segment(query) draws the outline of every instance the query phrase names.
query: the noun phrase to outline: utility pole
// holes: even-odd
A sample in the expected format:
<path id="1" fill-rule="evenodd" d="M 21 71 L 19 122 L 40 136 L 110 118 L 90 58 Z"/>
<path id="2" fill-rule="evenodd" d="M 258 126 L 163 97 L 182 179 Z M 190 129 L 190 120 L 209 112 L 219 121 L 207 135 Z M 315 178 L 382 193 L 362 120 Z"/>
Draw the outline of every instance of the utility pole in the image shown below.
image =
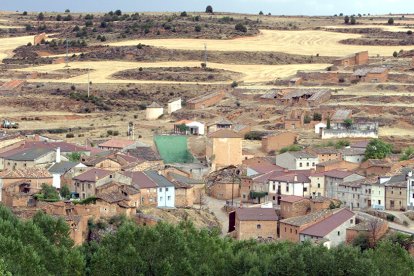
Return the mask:
<path id="1" fill-rule="evenodd" d="M 68 49 L 68 40 L 66 37 L 66 63 L 65 67 L 69 67 L 68 62 L 69 64 Z"/>
<path id="2" fill-rule="evenodd" d="M 207 44 L 204 44 L 205 55 L 204 59 L 205 57 L 205 65 L 207 69 L 208 54 L 207 53 Z"/>
<path id="3" fill-rule="evenodd" d="M 88 84 L 87 89 L 87 96 L 89 99 L 90 95 L 90 70 L 88 67 L 88 71 L 87 78 L 88 83 L 87 86 Z"/>

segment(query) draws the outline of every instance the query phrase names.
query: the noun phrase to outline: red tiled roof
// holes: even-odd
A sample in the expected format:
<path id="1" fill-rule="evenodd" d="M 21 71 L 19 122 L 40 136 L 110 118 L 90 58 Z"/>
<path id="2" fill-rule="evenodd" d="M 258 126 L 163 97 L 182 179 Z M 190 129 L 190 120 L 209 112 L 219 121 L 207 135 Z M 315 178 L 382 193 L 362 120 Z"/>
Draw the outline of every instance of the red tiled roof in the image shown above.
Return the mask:
<path id="1" fill-rule="evenodd" d="M 258 173 L 262 174 L 267 173 L 273 171 L 282 171 L 284 170 L 282 167 L 275 165 L 267 163 L 261 163 L 259 164 L 255 164 L 247 166 L 249 168 L 257 172 Z"/>
<path id="2" fill-rule="evenodd" d="M 121 174 L 128 177 L 132 179 L 132 181 L 131 185 L 138 187 L 140 189 L 153 188 L 157 188 L 157 184 L 143 172 L 138 171 L 136 172 L 124 171 L 126 172 L 121 172 Z"/>
<path id="3" fill-rule="evenodd" d="M 98 147 L 115 148 L 122 149 L 135 143 L 136 142 L 132 140 L 120 139 L 111 139 L 107 141 L 98 145 L 100 146 Z"/>
<path id="4" fill-rule="evenodd" d="M 343 209 L 339 211 L 317 223 L 303 230 L 300 234 L 302 234 L 317 237 L 323 237 L 325 236 L 344 223 L 352 218 L 355 214 L 351 211 L 347 209 Z"/>
<path id="5" fill-rule="evenodd" d="M 355 173 L 348 171 L 336 170 L 332 170 L 330 171 L 325 172 L 325 176 L 336 178 L 342 179 L 351 175 Z"/>
<path id="6" fill-rule="evenodd" d="M 113 172 L 101 169 L 93 168 L 73 178 L 75 180 L 91 182 L 95 182 L 97 176 L 98 180 L 111 174 Z"/>
<path id="7" fill-rule="evenodd" d="M 32 178 L 36 179 L 43 178 L 50 178 L 53 176 L 46 169 L 42 168 L 23 168 L 21 169 L 9 170 L 5 170 L 1 172 L 0 173 L 0 178 L 4 179 L 11 178 L 28 178 L 28 179 Z"/>
<path id="8" fill-rule="evenodd" d="M 240 209 L 236 209 L 236 217 L 241 221 L 277 221 L 278 219 L 275 209 L 271 208 L 238 208 Z"/>
<path id="9" fill-rule="evenodd" d="M 288 174 L 275 177 L 269 180 L 277 181 L 293 183 L 308 183 L 310 182 L 309 177 L 303 174 L 295 173 L 290 173 L 292 174 Z"/>
<path id="10" fill-rule="evenodd" d="M 280 200 L 281 201 L 292 203 L 301 201 L 302 200 L 306 199 L 306 198 L 298 196 L 292 195 L 285 195 L 287 196 L 282 196 Z"/>
<path id="11" fill-rule="evenodd" d="M 218 130 L 209 134 L 208 137 L 211 138 L 242 138 L 242 136 L 241 134 L 229 129 L 221 129 L 219 130 Z"/>

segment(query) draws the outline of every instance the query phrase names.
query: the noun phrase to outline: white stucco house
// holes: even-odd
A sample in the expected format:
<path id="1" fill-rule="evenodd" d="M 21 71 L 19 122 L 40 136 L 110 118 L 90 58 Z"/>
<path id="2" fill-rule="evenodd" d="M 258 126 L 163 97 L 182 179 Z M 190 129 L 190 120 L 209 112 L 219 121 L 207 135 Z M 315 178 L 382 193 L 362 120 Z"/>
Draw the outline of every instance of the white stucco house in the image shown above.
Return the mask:
<path id="1" fill-rule="evenodd" d="M 52 184 L 54 188 L 60 189 L 61 187 L 62 177 L 67 174 L 73 173 L 78 170 L 82 170 L 82 168 L 86 168 L 87 166 L 79 162 L 75 162 L 64 161 L 53 164 L 48 170 L 50 174 L 51 173 L 53 177 L 53 182 Z"/>
<path id="2" fill-rule="evenodd" d="M 328 126 L 326 125 L 328 124 L 321 122 L 315 125 L 315 132 L 316 134 L 320 134 L 322 133 L 322 129 L 324 129 Z"/>
<path id="3" fill-rule="evenodd" d="M 316 164 L 318 164 L 319 163 L 318 156 L 314 154 L 308 153 L 303 151 L 299 151 L 297 152 L 286 152 L 282 154 L 277 155 L 276 158 L 276 165 L 286 169 L 293 170 L 305 170 L 316 169 Z"/>
<path id="4" fill-rule="evenodd" d="M 160 208 L 175 208 L 175 185 L 162 175 L 155 171 L 148 171 L 144 172 L 151 180 L 157 184 L 157 200 L 158 204 L 157 207 Z"/>
<path id="5" fill-rule="evenodd" d="M 346 242 L 346 229 L 355 226 L 355 213 L 345 208 L 335 212 L 335 213 L 319 222 L 312 225 L 306 228 L 299 233 L 299 238 L 302 243 L 307 240 L 311 240 L 317 243 L 320 242 L 325 246 L 329 248 L 337 246 Z"/>

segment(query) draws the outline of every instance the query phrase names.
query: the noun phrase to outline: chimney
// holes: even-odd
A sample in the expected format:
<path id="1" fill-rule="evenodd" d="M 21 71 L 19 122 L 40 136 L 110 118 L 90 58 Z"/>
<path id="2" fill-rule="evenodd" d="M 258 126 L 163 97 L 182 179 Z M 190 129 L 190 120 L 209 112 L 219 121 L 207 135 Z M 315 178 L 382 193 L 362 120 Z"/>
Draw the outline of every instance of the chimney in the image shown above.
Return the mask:
<path id="1" fill-rule="evenodd" d="M 61 152 L 60 147 L 57 147 L 56 152 L 56 163 L 60 163 L 61 161 Z"/>
<path id="2" fill-rule="evenodd" d="M 297 182 L 298 180 L 297 175 L 294 175 L 294 182 Z"/>
<path id="3" fill-rule="evenodd" d="M 98 177 L 97 171 L 95 169 L 95 181 L 98 181 L 99 178 Z"/>

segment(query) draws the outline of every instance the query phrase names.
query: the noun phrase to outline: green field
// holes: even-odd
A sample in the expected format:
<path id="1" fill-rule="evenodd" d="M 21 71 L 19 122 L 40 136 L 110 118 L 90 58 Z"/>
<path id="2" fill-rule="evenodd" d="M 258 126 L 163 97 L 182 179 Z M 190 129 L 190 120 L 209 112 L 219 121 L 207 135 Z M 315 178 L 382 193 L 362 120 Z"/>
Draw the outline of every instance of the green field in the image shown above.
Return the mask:
<path id="1" fill-rule="evenodd" d="M 190 163 L 194 161 L 194 157 L 192 155 L 188 150 L 187 145 L 187 136 L 173 136 L 159 135 L 154 137 L 155 144 L 161 157 L 166 164 L 171 163 Z"/>

